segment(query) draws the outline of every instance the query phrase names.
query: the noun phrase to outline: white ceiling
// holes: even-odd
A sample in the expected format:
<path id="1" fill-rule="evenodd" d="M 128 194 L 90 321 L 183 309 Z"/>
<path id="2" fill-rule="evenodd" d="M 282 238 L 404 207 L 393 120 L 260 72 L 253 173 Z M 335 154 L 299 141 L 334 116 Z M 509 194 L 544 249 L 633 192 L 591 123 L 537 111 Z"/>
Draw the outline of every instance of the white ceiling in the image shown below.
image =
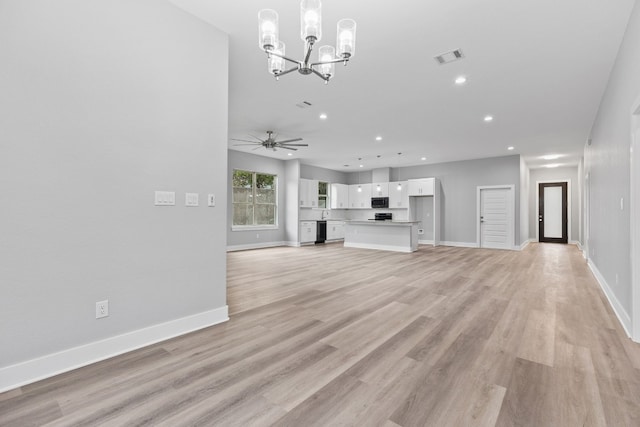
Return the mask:
<path id="1" fill-rule="evenodd" d="M 564 156 L 552 162 L 567 165 L 578 164 L 635 0 L 407 0 L 401 1 L 323 0 L 323 37 L 318 45 L 335 44 L 335 25 L 340 18 L 352 18 L 358 23 L 356 53 L 346 68 L 337 64 L 335 76 L 327 86 L 317 77 L 291 73 L 277 81 L 267 72 L 266 55 L 258 48 L 257 13 L 262 8 L 276 9 L 280 17 L 280 39 L 286 43 L 288 56 L 301 58 L 304 45 L 299 35 L 299 2 L 288 0 L 172 0 L 172 2 L 230 34 L 229 138 L 249 139 L 249 134 L 266 138 L 266 130 L 275 130 L 281 139 L 301 137 L 310 145 L 287 157 L 287 150 L 272 151 L 233 146 L 230 140 L 229 148 L 282 159 L 299 158 L 304 163 L 342 171 L 358 170 L 359 163 L 366 169 L 521 154 L 532 168 L 551 163 L 538 158 L 549 153 Z M 461 47 L 466 57 L 455 63 L 440 65 L 432 57 Z M 459 75 L 466 75 L 468 83 L 458 87 L 452 82 Z M 295 105 L 303 100 L 314 104 L 305 110 Z M 483 117 L 489 114 L 496 118 L 485 124 Z M 328 120 L 319 120 L 319 113 L 327 113 Z M 374 141 L 379 134 L 383 141 Z"/>

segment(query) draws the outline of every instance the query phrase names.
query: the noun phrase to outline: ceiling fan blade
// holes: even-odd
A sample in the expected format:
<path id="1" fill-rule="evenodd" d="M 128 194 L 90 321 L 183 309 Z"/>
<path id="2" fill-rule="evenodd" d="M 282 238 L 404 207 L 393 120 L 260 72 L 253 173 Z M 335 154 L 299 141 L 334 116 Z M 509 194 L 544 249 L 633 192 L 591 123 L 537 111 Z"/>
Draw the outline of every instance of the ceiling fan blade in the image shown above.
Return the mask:
<path id="1" fill-rule="evenodd" d="M 301 141 L 304 139 L 302 138 L 295 138 L 293 139 L 285 140 L 281 141 L 277 141 L 279 144 L 292 142 Z"/>
<path id="2" fill-rule="evenodd" d="M 263 140 L 262 139 L 255 136 L 251 134 L 247 134 L 251 137 L 257 140 L 258 141 L 262 142 L 261 143 L 265 141 Z"/>
<path id="3" fill-rule="evenodd" d="M 247 140 L 239 139 L 232 139 L 234 138 L 230 139 L 230 140 L 235 141 L 245 142 L 255 144 L 260 144 L 263 142 L 256 142 Z"/>
<path id="4" fill-rule="evenodd" d="M 259 146 L 255 148 L 251 151 L 256 151 L 258 149 L 262 147 L 260 146 Z"/>
<path id="5" fill-rule="evenodd" d="M 298 150 L 296 148 L 292 148 L 287 146 L 279 145 L 276 146 L 279 148 L 280 148 L 296 151 Z M 275 151 L 275 148 L 274 149 Z"/>
<path id="6" fill-rule="evenodd" d="M 233 146 L 254 146 L 258 145 L 258 149 L 259 148 L 261 144 L 248 143 L 246 144 L 233 144 Z"/>
<path id="7" fill-rule="evenodd" d="M 295 146 L 308 147 L 308 144 L 296 144 L 284 143 L 286 144 L 277 143 L 283 146 Z"/>

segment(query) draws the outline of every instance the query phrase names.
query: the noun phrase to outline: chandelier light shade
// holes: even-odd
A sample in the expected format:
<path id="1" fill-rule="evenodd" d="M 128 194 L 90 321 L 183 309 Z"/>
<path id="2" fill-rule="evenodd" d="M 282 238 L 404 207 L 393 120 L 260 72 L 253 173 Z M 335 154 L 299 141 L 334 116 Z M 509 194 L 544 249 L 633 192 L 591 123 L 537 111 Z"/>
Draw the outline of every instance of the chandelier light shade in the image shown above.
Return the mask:
<path id="1" fill-rule="evenodd" d="M 339 57 L 344 58 L 349 58 L 355 53 L 356 29 L 356 22 L 351 19 L 341 19 L 337 25 L 337 52 Z"/>
<path id="2" fill-rule="evenodd" d="M 302 0 L 300 4 L 301 30 L 301 39 L 306 42 L 309 38 L 313 38 L 314 42 L 317 42 L 321 40 L 321 0 Z"/>
<path id="3" fill-rule="evenodd" d="M 285 60 L 281 57 L 285 55 L 285 44 L 281 41 L 277 41 L 277 47 L 272 51 L 282 56 L 271 55 L 268 59 L 268 71 L 273 74 L 277 74 L 283 72 L 285 69 Z"/>
<path id="4" fill-rule="evenodd" d="M 263 9 L 258 13 L 259 33 L 259 45 L 261 49 L 268 50 L 276 49 L 279 38 L 278 14 L 274 10 L 268 9 Z"/>
<path id="5" fill-rule="evenodd" d="M 319 62 L 319 69 L 320 73 L 331 78 L 335 73 L 335 63 L 331 62 L 335 57 L 335 48 L 332 46 L 326 45 L 319 48 L 318 52 L 319 52 L 318 58 Z"/>
<path id="6" fill-rule="evenodd" d="M 341 19 L 337 25 L 337 31 L 336 46 L 322 46 L 318 51 L 318 62 L 310 62 L 311 54 L 315 43 L 321 40 L 322 33 L 321 0 L 300 0 L 300 29 L 301 37 L 305 44 L 304 60 L 296 60 L 286 56 L 284 43 L 279 40 L 279 25 L 277 12 L 270 9 L 261 10 L 258 14 L 259 46 L 267 55 L 269 72 L 277 78 L 281 76 L 296 71 L 304 75 L 315 74 L 327 83 L 335 73 L 335 64 L 341 62 L 346 66 L 348 61 L 354 56 L 356 37 L 356 22 L 351 19 Z M 286 61 L 294 64 L 291 68 L 285 69 Z"/>

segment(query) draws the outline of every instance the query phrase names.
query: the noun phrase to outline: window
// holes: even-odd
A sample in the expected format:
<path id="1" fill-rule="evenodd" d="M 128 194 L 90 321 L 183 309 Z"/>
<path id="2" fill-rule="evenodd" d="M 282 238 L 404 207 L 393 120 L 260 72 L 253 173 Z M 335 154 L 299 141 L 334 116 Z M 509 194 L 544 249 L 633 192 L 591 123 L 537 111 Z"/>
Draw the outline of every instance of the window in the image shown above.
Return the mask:
<path id="1" fill-rule="evenodd" d="M 277 226 L 277 176 L 269 174 L 240 170 L 234 170 L 232 183 L 233 227 L 261 227 L 269 228 Z"/>
<path id="2" fill-rule="evenodd" d="M 327 208 L 328 206 L 327 200 L 328 198 L 328 193 L 329 183 L 320 181 L 318 187 L 318 207 L 321 208 Z"/>

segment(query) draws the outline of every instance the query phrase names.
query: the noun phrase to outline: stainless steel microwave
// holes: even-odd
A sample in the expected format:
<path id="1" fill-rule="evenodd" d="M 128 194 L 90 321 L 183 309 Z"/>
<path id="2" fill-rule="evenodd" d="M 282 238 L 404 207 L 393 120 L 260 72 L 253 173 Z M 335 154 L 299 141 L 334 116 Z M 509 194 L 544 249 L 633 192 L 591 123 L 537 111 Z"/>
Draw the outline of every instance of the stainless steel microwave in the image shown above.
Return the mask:
<path id="1" fill-rule="evenodd" d="M 389 206 L 389 198 L 387 197 L 372 197 L 371 200 L 371 207 L 374 208 L 388 208 Z"/>

